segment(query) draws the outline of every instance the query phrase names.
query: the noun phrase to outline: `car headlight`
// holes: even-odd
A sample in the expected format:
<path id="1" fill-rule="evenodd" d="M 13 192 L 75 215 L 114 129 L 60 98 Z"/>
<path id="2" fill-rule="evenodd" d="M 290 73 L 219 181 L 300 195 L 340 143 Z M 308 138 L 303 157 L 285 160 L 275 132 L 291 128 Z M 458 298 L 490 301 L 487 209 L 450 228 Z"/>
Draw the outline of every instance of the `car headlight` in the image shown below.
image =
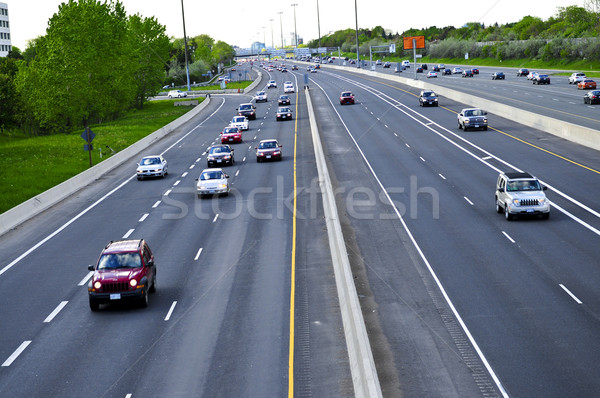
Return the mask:
<path id="1" fill-rule="evenodd" d="M 543 205 L 546 201 L 546 198 L 542 198 L 538 199 L 538 201 L 539 205 Z"/>
<path id="2" fill-rule="evenodd" d="M 219 185 L 219 188 L 227 188 L 227 184 L 225 183 L 223 183 Z"/>
<path id="3" fill-rule="evenodd" d="M 520 203 L 519 199 L 513 199 L 513 201 L 512 201 L 515 206 L 519 206 L 520 204 Z"/>
<path id="4" fill-rule="evenodd" d="M 93 283 L 93 285 L 96 290 L 100 290 L 102 286 L 101 282 L 97 281 Z"/>
<path id="5" fill-rule="evenodd" d="M 486 119 L 485 118 L 483 122 L 487 124 L 488 121 L 487 118 Z"/>
<path id="6" fill-rule="evenodd" d="M 132 287 L 136 287 L 137 285 L 137 280 L 135 279 L 131 279 L 129 282 L 130 286 Z"/>

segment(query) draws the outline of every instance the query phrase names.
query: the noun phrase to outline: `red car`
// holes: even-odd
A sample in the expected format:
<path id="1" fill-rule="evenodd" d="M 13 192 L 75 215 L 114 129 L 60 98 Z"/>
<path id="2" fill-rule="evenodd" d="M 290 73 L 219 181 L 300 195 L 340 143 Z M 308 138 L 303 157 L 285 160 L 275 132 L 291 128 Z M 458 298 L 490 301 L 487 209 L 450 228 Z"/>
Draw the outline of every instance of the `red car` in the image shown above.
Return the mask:
<path id="1" fill-rule="evenodd" d="M 137 300 L 143 308 L 148 305 L 148 294 L 156 291 L 156 266 L 154 262 L 154 257 L 148 245 L 144 240 L 131 240 L 111 241 L 103 250 L 96 264 L 87 266 L 89 270 L 94 272 L 88 286 L 89 305 L 92 311 L 98 311 L 100 304 L 118 302 L 125 300 Z"/>
<path id="2" fill-rule="evenodd" d="M 268 160 L 282 160 L 282 155 L 281 146 L 276 139 L 268 139 L 260 141 L 259 146 L 255 147 L 256 151 L 257 162 Z"/>
<path id="3" fill-rule="evenodd" d="M 350 104 L 354 104 L 355 102 L 355 100 L 353 94 L 349 91 L 345 91 L 340 94 L 340 105 Z"/>
<path id="4" fill-rule="evenodd" d="M 229 143 L 241 143 L 242 141 L 242 131 L 237 127 L 227 127 L 220 133 L 221 137 L 221 142 L 222 144 Z"/>
<path id="5" fill-rule="evenodd" d="M 578 89 L 596 89 L 597 87 L 597 85 L 595 81 L 590 79 L 584 79 L 584 80 L 578 83 L 577 84 Z"/>

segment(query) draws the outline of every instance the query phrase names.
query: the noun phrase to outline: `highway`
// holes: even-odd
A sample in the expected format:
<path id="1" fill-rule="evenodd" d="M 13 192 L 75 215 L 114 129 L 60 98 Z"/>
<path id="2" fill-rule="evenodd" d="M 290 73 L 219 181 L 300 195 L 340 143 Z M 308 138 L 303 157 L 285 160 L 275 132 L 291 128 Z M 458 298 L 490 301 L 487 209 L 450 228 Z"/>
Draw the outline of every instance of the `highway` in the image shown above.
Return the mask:
<path id="1" fill-rule="evenodd" d="M 305 95 L 300 93 L 306 71 L 263 73 L 262 89 L 271 77 L 277 80 L 279 88 L 268 90 L 269 103 L 256 104 L 258 116 L 235 149 L 236 164 L 225 168 L 234 189 L 228 197 L 196 199 L 194 181 L 206 163 L 204 152 L 231 118 L 238 104 L 252 99 L 249 95 L 214 95 L 208 108 L 178 131 L 148 149 L 144 155 L 162 153 L 170 164 L 166 179 L 135 181 L 135 158 L 61 203 L 0 238 L 0 396 L 125 397 L 201 396 L 208 397 L 353 397 L 352 382 L 317 180 Z M 600 159 L 596 152 L 490 113 L 490 130 L 464 132 L 456 128 L 456 114 L 464 105 L 442 98 L 439 108 L 419 108 L 416 89 L 372 77 L 324 69 L 308 76 L 311 95 L 337 199 L 338 211 L 384 397 L 597 396 L 600 391 L 599 293 Z M 87 305 L 87 265 L 95 262 L 104 244 L 125 237 L 147 239 L 157 259 L 157 290 L 144 310 L 129 304 L 107 306 L 93 314 Z M 550 218 L 507 221 L 494 210 L 494 185 L 499 171 L 530 171 L 549 187 L 546 192 L 553 205 Z M 275 122 L 276 101 L 286 79 L 295 81 L 294 121 Z M 260 139 L 277 138 L 283 146 L 283 162 L 256 163 L 253 149 Z M 457 84 L 466 89 L 485 92 L 483 74 L 472 79 L 437 78 L 436 84 Z M 358 99 L 355 105 L 339 106 L 338 97 L 342 90 L 352 90 Z M 557 117 L 550 99 L 538 106 Z M 525 86 L 524 79 L 509 84 L 521 84 L 528 92 L 548 87 Z"/>

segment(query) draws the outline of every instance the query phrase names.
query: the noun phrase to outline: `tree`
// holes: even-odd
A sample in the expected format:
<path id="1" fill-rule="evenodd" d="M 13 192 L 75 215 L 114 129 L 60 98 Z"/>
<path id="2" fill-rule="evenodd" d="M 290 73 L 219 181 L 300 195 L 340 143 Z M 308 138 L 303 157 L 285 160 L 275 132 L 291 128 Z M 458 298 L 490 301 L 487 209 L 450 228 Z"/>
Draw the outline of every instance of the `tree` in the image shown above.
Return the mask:
<path id="1" fill-rule="evenodd" d="M 133 78 L 136 86 L 135 101 L 136 108 L 141 109 L 149 96 L 157 94 L 164 78 L 164 70 L 169 61 L 169 54 L 171 46 L 169 38 L 165 33 L 166 28 L 157 21 L 154 17 L 150 18 L 143 18 L 138 14 L 129 17 L 128 25 L 131 36 L 131 43 L 130 60 L 133 65 Z"/>
<path id="2" fill-rule="evenodd" d="M 118 1 L 107 0 L 103 3 L 93 0 L 71 0 L 61 4 L 58 11 L 49 21 L 46 35 L 41 39 L 36 39 L 36 56 L 29 66 L 20 68 L 16 81 L 18 93 L 25 98 L 41 127 L 51 131 L 69 131 L 76 127 L 86 127 L 91 120 L 101 121 L 117 115 L 131 106 L 135 98 L 136 88 L 132 79 L 133 71 L 130 55 L 131 49 L 126 14 L 122 4 Z"/>

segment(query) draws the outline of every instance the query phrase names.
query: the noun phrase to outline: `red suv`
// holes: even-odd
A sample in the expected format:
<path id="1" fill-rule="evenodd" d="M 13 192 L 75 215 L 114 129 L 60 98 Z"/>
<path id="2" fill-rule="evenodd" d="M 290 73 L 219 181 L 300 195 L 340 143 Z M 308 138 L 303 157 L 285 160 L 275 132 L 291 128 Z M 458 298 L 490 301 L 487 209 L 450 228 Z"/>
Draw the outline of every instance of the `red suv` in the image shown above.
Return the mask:
<path id="1" fill-rule="evenodd" d="M 153 255 L 147 243 L 143 239 L 133 240 L 111 241 L 103 250 L 95 266 L 91 264 L 88 269 L 95 272 L 88 286 L 89 303 L 92 311 L 98 311 L 101 304 L 126 300 L 137 300 L 143 308 L 148 306 L 148 294 L 156 291 L 156 268 Z"/>

